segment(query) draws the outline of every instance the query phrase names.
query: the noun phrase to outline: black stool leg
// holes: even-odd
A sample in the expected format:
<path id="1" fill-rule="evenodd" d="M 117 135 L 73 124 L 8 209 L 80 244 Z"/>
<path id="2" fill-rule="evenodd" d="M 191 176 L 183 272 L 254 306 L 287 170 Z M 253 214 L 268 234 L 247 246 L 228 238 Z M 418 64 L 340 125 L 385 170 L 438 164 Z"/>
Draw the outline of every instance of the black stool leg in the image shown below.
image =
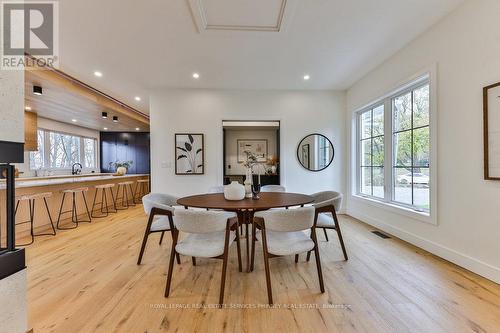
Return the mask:
<path id="1" fill-rule="evenodd" d="M 50 212 L 47 202 L 46 198 L 44 196 L 43 201 L 44 199 L 44 204 L 46 208 L 46 211 L 50 221 L 52 230 L 52 234 L 46 234 L 49 235 L 56 235 L 56 231 L 54 227 L 54 225 Z"/>
<path id="2" fill-rule="evenodd" d="M 84 202 L 86 209 L 87 215 L 89 219 L 88 221 L 81 221 L 84 222 L 89 222 L 90 224 L 91 220 L 91 214 L 90 214 L 86 198 L 85 193 L 86 192 L 81 192 L 81 193 L 83 197 Z"/>
<path id="3" fill-rule="evenodd" d="M 132 187 L 132 184 L 129 184 L 125 187 L 128 187 L 128 192 L 130 192 L 131 197 L 131 201 L 130 205 L 127 201 L 127 205 L 132 206 L 136 206 L 135 200 L 134 199 L 134 195 Z"/>
<path id="4" fill-rule="evenodd" d="M 64 204 L 66 195 L 66 193 L 63 193 L 63 197 L 62 198 L 60 207 L 57 221 L 56 228 L 60 230 L 65 230 L 74 229 L 78 227 L 78 222 L 76 222 L 76 225 L 71 227 L 64 227 L 64 228 L 60 226 L 60 222 L 62 214 L 71 212 L 69 211 L 71 210 L 66 211 L 63 211 Z M 72 208 L 71 213 L 72 211 L 72 222 L 75 223 L 74 221 L 73 214 L 73 205 Z"/>

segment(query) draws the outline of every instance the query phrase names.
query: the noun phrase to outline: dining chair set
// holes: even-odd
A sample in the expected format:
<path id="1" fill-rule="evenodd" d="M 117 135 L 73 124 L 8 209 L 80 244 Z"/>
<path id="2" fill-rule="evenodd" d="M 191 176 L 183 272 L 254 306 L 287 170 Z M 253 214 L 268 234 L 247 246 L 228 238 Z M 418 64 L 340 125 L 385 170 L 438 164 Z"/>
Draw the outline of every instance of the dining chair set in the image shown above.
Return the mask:
<path id="1" fill-rule="evenodd" d="M 222 271 L 219 300 L 221 307 L 223 303 L 229 249 L 234 242 L 237 248 L 238 268 L 242 273 L 242 266 L 239 221 L 235 212 L 221 210 L 195 209 L 177 205 L 178 198 L 169 194 L 151 193 L 143 197 L 144 212 L 149 215 L 137 263 L 141 264 L 149 236 L 153 233 L 161 233 L 159 243 L 161 244 L 166 232 L 171 234 L 172 239 L 165 292 L 165 297 L 169 297 L 175 261 L 180 264 L 180 255 L 192 257 L 192 265 L 196 267 L 196 258 L 214 258 L 222 260 Z M 337 215 L 342 201 L 342 194 L 334 191 L 325 191 L 310 195 L 314 200 L 310 205 L 300 206 L 289 209 L 273 209 L 251 212 L 251 255 L 249 272 L 254 271 L 256 243 L 261 240 L 269 305 L 273 303 L 273 299 L 269 259 L 284 256 L 295 256 L 295 263 L 299 262 L 299 254 L 306 254 L 307 262 L 314 252 L 321 293 L 325 291 L 316 229 L 322 228 L 327 242 L 328 240 L 327 229 L 336 230 L 345 261 L 348 258 Z M 285 192 L 285 187 L 274 185 L 267 188 L 263 185 L 262 192 Z M 209 193 L 221 193 L 221 187 L 209 188 Z"/>

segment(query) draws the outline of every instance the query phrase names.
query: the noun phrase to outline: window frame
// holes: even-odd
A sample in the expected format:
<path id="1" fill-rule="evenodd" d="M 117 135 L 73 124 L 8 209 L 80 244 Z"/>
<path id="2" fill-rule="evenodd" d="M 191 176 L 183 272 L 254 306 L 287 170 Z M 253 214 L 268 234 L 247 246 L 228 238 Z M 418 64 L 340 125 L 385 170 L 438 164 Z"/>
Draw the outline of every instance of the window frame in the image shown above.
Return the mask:
<path id="1" fill-rule="evenodd" d="M 400 84 L 389 93 L 353 112 L 353 121 L 352 129 L 355 131 L 352 137 L 356 142 L 352 147 L 355 154 L 353 161 L 353 166 L 356 171 L 352 174 L 355 176 L 352 180 L 352 195 L 355 200 L 362 200 L 369 204 L 425 222 L 437 225 L 437 185 L 436 181 L 437 163 L 437 146 L 436 137 L 437 121 L 436 110 L 437 106 L 436 101 L 436 72 L 435 68 L 430 68 L 429 70 L 421 72 Z M 393 137 L 393 109 L 392 104 L 394 98 L 429 84 L 429 177 L 430 181 L 429 190 L 429 210 L 422 210 L 414 206 L 395 201 L 393 194 L 395 182 L 393 170 L 393 156 L 394 152 Z M 373 109 L 383 104 L 384 107 L 384 198 L 368 195 L 361 192 L 361 115 L 365 112 Z"/>
<path id="2" fill-rule="evenodd" d="M 70 171 L 72 167 L 56 168 L 47 166 L 50 165 L 50 133 L 60 134 L 65 135 L 73 136 L 78 138 L 80 147 L 80 162 L 78 162 L 82 164 L 82 170 L 86 171 L 99 170 L 99 139 L 89 136 L 84 136 L 73 133 L 63 131 L 53 130 L 45 128 L 39 127 L 37 131 L 43 131 L 44 141 L 44 153 L 43 160 L 44 165 L 40 170 L 65 171 Z M 85 157 L 84 140 L 89 139 L 94 141 L 94 159 L 95 163 L 94 167 L 85 167 Z M 32 171 L 38 170 L 31 165 L 31 158 L 29 158 L 29 170 Z"/>

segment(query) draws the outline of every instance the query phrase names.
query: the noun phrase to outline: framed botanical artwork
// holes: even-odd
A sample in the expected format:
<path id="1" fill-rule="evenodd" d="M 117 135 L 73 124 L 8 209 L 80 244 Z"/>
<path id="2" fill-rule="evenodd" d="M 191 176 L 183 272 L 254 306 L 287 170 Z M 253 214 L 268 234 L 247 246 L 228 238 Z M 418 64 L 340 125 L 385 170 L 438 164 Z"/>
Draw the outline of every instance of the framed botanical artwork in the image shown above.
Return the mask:
<path id="1" fill-rule="evenodd" d="M 268 139 L 237 139 L 237 148 L 238 162 L 246 162 L 246 156 L 245 151 L 249 151 L 254 154 L 257 158 L 257 162 L 266 162 L 268 155 Z"/>
<path id="2" fill-rule="evenodd" d="M 487 180 L 500 180 L 500 82 L 483 88 L 483 102 L 484 150 L 484 178 Z"/>
<path id="3" fill-rule="evenodd" d="M 204 174 L 204 134 L 184 133 L 177 133 L 175 136 L 175 171 L 176 175 L 199 175 Z"/>

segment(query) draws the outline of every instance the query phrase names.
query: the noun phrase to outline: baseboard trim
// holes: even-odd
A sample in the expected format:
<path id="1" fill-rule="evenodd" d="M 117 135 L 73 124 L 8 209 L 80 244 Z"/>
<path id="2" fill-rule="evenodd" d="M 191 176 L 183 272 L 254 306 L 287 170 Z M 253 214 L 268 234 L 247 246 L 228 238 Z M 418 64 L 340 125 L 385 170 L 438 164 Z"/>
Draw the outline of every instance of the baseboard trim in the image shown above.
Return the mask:
<path id="1" fill-rule="evenodd" d="M 412 233 L 406 231 L 388 224 L 370 216 L 360 213 L 358 213 L 348 209 L 346 214 L 360 220 L 381 230 L 429 252 L 490 280 L 500 284 L 500 268 L 491 265 L 439 244 L 425 239 Z"/>

